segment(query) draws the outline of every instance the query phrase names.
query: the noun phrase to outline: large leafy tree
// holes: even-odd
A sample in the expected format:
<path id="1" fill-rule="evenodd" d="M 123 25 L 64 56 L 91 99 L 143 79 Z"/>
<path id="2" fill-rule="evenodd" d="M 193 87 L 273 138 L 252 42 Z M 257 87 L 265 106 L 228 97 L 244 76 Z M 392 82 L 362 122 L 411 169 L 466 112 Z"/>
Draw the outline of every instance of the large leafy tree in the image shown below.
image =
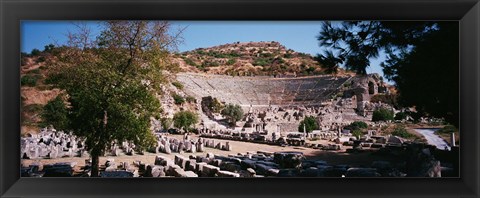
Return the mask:
<path id="1" fill-rule="evenodd" d="M 180 129 L 184 129 L 185 132 L 188 132 L 190 130 L 191 126 L 197 123 L 198 123 L 199 120 L 198 115 L 193 112 L 189 111 L 182 111 L 175 113 L 173 118 L 174 126 Z"/>
<path id="2" fill-rule="evenodd" d="M 243 109 L 237 104 L 229 104 L 225 106 L 221 112 L 222 115 L 226 117 L 231 125 L 232 126 L 236 126 L 236 122 L 242 119 L 244 114 Z"/>
<path id="3" fill-rule="evenodd" d="M 382 21 L 351 21 L 347 22 L 335 23 L 326 22 L 322 24 L 322 29 L 318 37 L 319 45 L 324 48 L 323 52 L 317 56 L 317 60 L 326 67 L 336 69 L 340 65 L 359 74 L 366 74 L 366 68 L 370 66 L 370 60 L 379 56 L 383 52 L 387 55 L 386 60 L 382 65 L 386 78 L 395 82 L 400 95 L 399 103 L 404 106 L 414 106 L 423 115 L 443 117 L 449 122 L 458 126 L 458 73 L 459 67 L 458 58 L 458 22 L 430 22 L 412 21 L 404 22 Z"/>
<path id="4" fill-rule="evenodd" d="M 417 45 L 420 40 L 431 32 L 435 30 L 436 23 L 430 22 L 391 22 L 369 21 L 349 21 L 347 22 L 336 23 L 326 22 L 322 23 L 322 28 L 317 38 L 320 46 L 325 49 L 322 53 L 317 55 L 317 60 L 323 65 L 328 68 L 334 68 L 334 66 L 344 65 L 348 69 L 354 71 L 359 74 L 366 74 L 366 68 L 370 66 L 370 59 L 377 58 L 382 50 L 389 52 L 408 49 L 409 47 Z"/>
<path id="5" fill-rule="evenodd" d="M 41 115 L 42 121 L 41 125 L 43 126 L 47 126 L 51 125 L 55 128 L 59 130 L 63 130 L 67 128 L 68 126 L 68 120 L 67 116 L 68 110 L 61 96 L 60 95 L 48 102 L 43 108 Z"/>
<path id="6" fill-rule="evenodd" d="M 316 117 L 310 116 L 306 116 L 300 123 L 298 129 L 300 132 L 304 132 L 304 130 L 305 128 L 305 132 L 309 133 L 315 130 L 319 129 L 319 127 L 318 123 L 315 118 Z"/>
<path id="7" fill-rule="evenodd" d="M 131 141 L 140 149 L 145 149 L 156 144 L 155 138 L 149 129 L 150 125 L 150 118 L 161 112 L 160 104 L 156 96 L 161 85 L 166 81 L 164 70 L 174 70 L 174 65 L 169 62 L 168 53 L 177 42 L 177 36 L 169 34 L 169 24 L 165 22 L 125 21 L 110 21 L 103 24 L 103 32 L 94 41 L 89 41 L 89 31 L 82 27 L 78 33 L 69 34 L 69 47 L 58 56 L 58 60 L 52 69 L 50 74 L 55 79 L 54 84 L 66 91 L 70 108 L 68 108 L 69 129 L 79 136 L 85 138 L 86 147 L 92 158 L 92 176 L 98 176 L 98 168 L 99 158 L 112 142 Z"/>
<path id="8" fill-rule="evenodd" d="M 383 64 L 385 75 L 394 81 L 399 91 L 399 102 L 405 106 L 415 106 L 420 115 L 428 115 L 438 117 L 442 117 L 453 125 L 458 126 L 459 121 L 459 44 L 458 23 L 439 23 L 435 26 L 439 29 L 432 32 L 424 38 L 413 48 L 409 52 L 403 51 L 397 54 L 389 53 L 389 59 Z"/>
<path id="9" fill-rule="evenodd" d="M 324 54 L 318 55 L 315 58 L 322 66 L 325 70 L 326 73 L 332 74 L 336 75 L 337 74 L 340 67 L 341 62 L 342 64 L 342 59 L 339 58 L 334 55 L 333 51 L 325 51 Z"/>

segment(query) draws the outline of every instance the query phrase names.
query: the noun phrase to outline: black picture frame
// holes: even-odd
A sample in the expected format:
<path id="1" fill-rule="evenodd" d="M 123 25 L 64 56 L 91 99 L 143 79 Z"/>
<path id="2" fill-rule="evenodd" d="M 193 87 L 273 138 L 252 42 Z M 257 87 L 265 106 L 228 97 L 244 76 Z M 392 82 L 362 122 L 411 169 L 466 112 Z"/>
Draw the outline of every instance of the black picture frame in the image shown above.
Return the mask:
<path id="1" fill-rule="evenodd" d="M 195 0 L 153 0 L 102 0 L 98 1 L 88 0 L 0 0 L 1 22 L 0 71 L 0 197 L 180 197 L 416 197 L 479 197 L 480 178 L 479 171 L 479 120 L 480 12 L 480 4 L 478 0 L 335 0 Z M 118 179 L 94 178 L 20 178 L 20 147 L 20 87 L 19 83 L 20 53 L 20 20 L 105 20 L 107 19 L 156 20 L 454 20 L 460 22 L 460 81 L 461 143 L 460 178 L 443 178 L 439 179 L 425 178 L 306 178 L 302 179 L 274 178 L 248 178 L 242 179 L 208 178 L 187 179 L 179 178 L 160 179 L 146 178 Z"/>

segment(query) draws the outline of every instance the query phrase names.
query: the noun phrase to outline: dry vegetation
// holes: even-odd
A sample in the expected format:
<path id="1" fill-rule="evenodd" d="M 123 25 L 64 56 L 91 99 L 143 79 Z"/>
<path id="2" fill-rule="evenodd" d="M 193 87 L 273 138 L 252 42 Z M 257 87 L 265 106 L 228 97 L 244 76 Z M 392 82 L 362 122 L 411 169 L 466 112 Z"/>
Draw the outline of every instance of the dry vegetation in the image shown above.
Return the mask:
<path id="1" fill-rule="evenodd" d="M 270 41 L 272 42 L 252 42 L 242 43 L 238 42 L 230 44 L 226 44 L 207 48 L 202 48 L 174 55 L 175 60 L 179 63 L 183 71 L 194 72 L 204 72 L 212 74 L 241 75 L 239 76 L 250 75 L 314 75 L 323 74 L 324 70 L 312 56 L 308 54 L 296 52 L 290 49 L 287 49 L 278 42 Z"/>

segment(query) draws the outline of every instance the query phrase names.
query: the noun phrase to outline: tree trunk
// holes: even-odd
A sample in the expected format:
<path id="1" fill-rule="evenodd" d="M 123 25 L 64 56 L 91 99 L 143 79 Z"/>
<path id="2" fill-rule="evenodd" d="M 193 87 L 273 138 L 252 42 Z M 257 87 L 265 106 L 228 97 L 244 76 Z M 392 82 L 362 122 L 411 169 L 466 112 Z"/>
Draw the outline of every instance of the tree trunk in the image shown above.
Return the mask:
<path id="1" fill-rule="evenodd" d="M 98 144 L 92 149 L 92 150 L 90 154 L 92 158 L 92 164 L 91 173 L 91 177 L 99 177 L 99 155 L 103 153 L 103 149 L 98 149 L 103 147 L 99 147 Z M 103 126 L 103 130 L 105 130 L 107 125 L 108 117 L 107 111 L 104 111 Z"/>
<path id="2" fill-rule="evenodd" d="M 101 149 L 95 148 L 93 148 L 90 153 L 90 155 L 92 158 L 92 171 L 90 175 L 90 177 L 98 177 L 99 175 L 99 171 L 100 157 Z"/>
<path id="3" fill-rule="evenodd" d="M 91 176 L 92 177 L 99 177 L 99 153 L 95 151 L 94 150 L 91 154 L 92 159 Z"/>

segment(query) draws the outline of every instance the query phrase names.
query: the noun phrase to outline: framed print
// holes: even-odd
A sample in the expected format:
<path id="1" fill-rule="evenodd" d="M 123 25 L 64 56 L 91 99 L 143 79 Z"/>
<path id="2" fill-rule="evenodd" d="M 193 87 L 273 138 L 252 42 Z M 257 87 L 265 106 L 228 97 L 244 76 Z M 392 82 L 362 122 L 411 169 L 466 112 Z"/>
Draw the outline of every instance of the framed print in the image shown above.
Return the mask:
<path id="1" fill-rule="evenodd" d="M 338 197 L 416 197 L 421 196 L 478 197 L 478 127 L 479 1 L 420 2 L 412 0 L 387 2 L 269 1 L 139 1 L 102 1 L 88 2 L 66 1 L 2 1 L 1 94 L 1 197 L 97 196 L 104 197 L 181 196 L 264 197 L 268 196 L 291 197 L 325 196 Z"/>

